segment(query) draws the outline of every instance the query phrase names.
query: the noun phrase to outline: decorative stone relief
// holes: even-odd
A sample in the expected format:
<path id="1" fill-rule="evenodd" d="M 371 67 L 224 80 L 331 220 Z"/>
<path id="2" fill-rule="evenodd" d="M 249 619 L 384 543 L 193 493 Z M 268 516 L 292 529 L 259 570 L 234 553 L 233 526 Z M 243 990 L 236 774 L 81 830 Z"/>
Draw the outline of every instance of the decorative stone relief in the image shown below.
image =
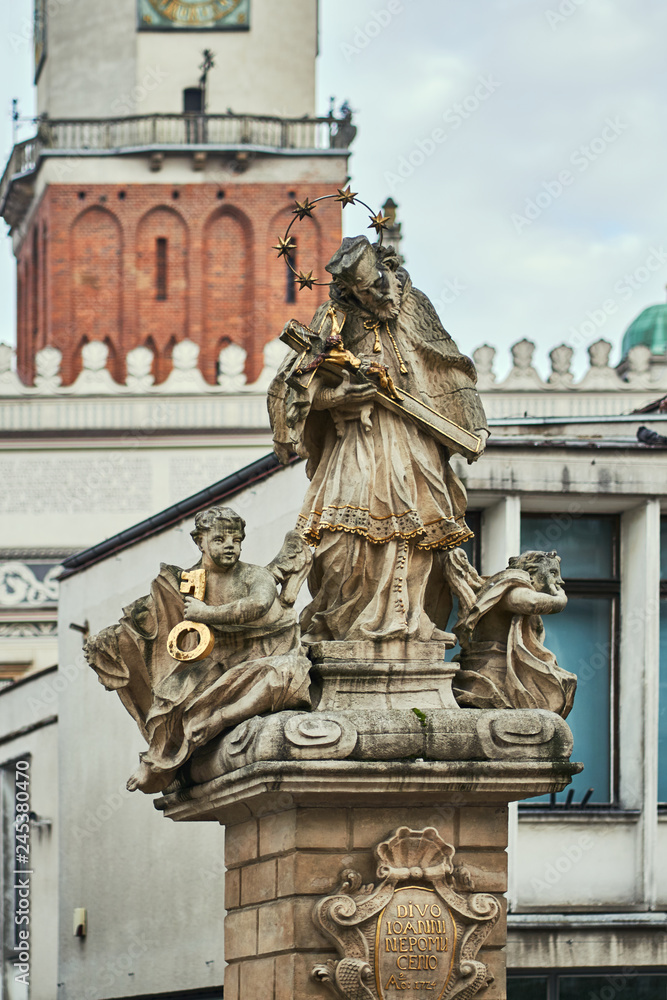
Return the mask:
<path id="1" fill-rule="evenodd" d="M 623 383 L 614 369 L 609 367 L 609 357 L 612 346 L 607 340 L 600 339 L 589 346 L 588 351 L 590 366 L 589 370 L 576 388 L 581 389 L 619 389 L 623 387 Z"/>
<path id="2" fill-rule="evenodd" d="M 150 348 L 145 345 L 141 345 L 128 352 L 126 359 L 127 370 L 126 385 L 131 392 L 143 392 L 151 388 L 155 382 L 152 370 L 154 355 Z"/>
<path id="3" fill-rule="evenodd" d="M 376 847 L 378 884 L 362 885 L 361 875 L 352 870 L 343 871 L 340 890 L 320 900 L 314 908 L 314 924 L 336 947 L 340 957 L 313 968 L 313 979 L 329 985 L 333 994 L 342 1000 L 393 1000 L 397 990 L 430 991 L 435 998 L 471 998 L 493 980 L 486 965 L 476 956 L 500 917 L 500 906 L 494 895 L 473 892 L 469 871 L 454 864 L 454 847 L 446 843 L 433 826 L 418 831 L 403 826 Z"/>
<path id="4" fill-rule="evenodd" d="M 83 368 L 70 390 L 76 394 L 116 394 L 119 390 L 119 385 L 112 378 L 106 366 L 108 360 L 109 348 L 103 341 L 91 341 L 83 345 L 81 355 Z"/>
<path id="5" fill-rule="evenodd" d="M 35 607 L 57 602 L 58 598 L 58 584 L 57 579 L 63 568 L 59 565 L 50 567 L 42 579 L 38 579 L 31 567 L 23 562 L 12 561 L 0 563 L 0 607 Z"/>
<path id="6" fill-rule="evenodd" d="M 477 348 L 472 355 L 478 375 L 477 388 L 481 391 L 492 388 L 496 381 L 496 377 L 493 371 L 493 367 L 496 351 L 492 346 L 484 344 Z"/>
<path id="7" fill-rule="evenodd" d="M 61 351 L 52 346 L 46 346 L 36 353 L 35 360 L 36 371 L 35 382 L 35 388 L 44 393 L 57 391 L 61 386 L 62 382 L 60 372 L 62 357 Z"/>
<path id="8" fill-rule="evenodd" d="M 57 636 L 57 621 L 48 621 L 44 622 L 34 621 L 30 622 L 26 621 L 12 622 L 0 621 L 0 638 L 12 639 L 35 638 L 41 639 L 46 638 L 50 639 Z"/>
<path id="9" fill-rule="evenodd" d="M 625 376 L 627 383 L 633 387 L 648 388 L 655 385 L 652 379 L 650 368 L 651 368 L 651 350 L 646 344 L 636 344 L 627 352 L 627 370 Z"/>
<path id="10" fill-rule="evenodd" d="M 555 387 L 564 388 L 572 387 L 573 379 L 573 375 L 570 369 L 573 355 L 573 349 L 565 344 L 561 344 L 552 350 L 549 355 L 551 363 L 551 373 L 548 380 L 549 384 Z"/>
<path id="11" fill-rule="evenodd" d="M 218 359 L 218 374 L 217 383 L 223 389 L 230 392 L 237 392 L 243 390 L 246 384 L 245 365 L 247 354 L 243 347 L 234 343 L 230 343 L 220 351 Z"/>
<path id="12" fill-rule="evenodd" d="M 525 389 L 532 388 L 542 388 L 544 384 L 532 363 L 535 346 L 534 342 L 524 339 L 514 344 L 511 349 L 513 364 L 511 371 L 502 385 L 503 388 L 521 388 Z"/>
<path id="13" fill-rule="evenodd" d="M 168 378 L 156 389 L 164 393 L 198 393 L 207 391 L 211 388 L 204 379 L 198 367 L 198 361 L 200 349 L 196 343 L 186 339 L 176 344 L 173 349 L 172 356 L 173 369 Z"/>
<path id="14" fill-rule="evenodd" d="M 230 774 L 257 762 L 318 761 L 346 760 L 369 763 L 401 760 L 490 762 L 521 759 L 526 765 L 557 761 L 567 763 L 572 752 L 572 734 L 567 725 L 559 716 L 544 710 L 517 709 L 513 711 L 457 708 L 453 709 L 425 709 L 419 717 L 413 710 L 367 710 L 360 708 L 325 712 L 283 711 L 245 721 L 218 737 L 189 760 L 190 778 L 199 783 Z M 418 693 L 413 700 L 421 703 Z"/>
<path id="15" fill-rule="evenodd" d="M 11 346 L 0 342 L 0 395 L 9 396 L 21 395 L 22 389 L 22 384 L 17 375 L 12 369 L 12 363 L 14 352 Z"/>

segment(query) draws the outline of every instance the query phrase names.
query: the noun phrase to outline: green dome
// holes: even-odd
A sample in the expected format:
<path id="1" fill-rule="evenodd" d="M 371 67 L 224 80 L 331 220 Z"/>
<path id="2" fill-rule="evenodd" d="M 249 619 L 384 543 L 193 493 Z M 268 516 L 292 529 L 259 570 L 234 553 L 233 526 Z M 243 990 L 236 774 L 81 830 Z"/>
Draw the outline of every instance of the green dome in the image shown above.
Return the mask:
<path id="1" fill-rule="evenodd" d="M 653 355 L 665 355 L 667 351 L 667 304 L 661 304 L 646 308 L 631 324 L 626 331 L 622 343 L 621 357 L 625 358 L 630 348 L 638 344 L 643 344 L 649 347 Z"/>

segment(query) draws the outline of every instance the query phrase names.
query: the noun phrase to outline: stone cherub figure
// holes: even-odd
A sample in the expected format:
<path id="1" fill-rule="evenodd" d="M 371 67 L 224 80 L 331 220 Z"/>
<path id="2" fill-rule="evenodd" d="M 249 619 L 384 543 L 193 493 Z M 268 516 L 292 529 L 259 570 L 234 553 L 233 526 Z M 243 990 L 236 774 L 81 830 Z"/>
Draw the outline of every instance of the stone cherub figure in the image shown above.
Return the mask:
<path id="1" fill-rule="evenodd" d="M 309 547 L 295 531 L 289 532 L 279 554 L 266 568 L 241 562 L 239 558 L 246 522 L 229 507 L 215 506 L 196 515 L 192 536 L 202 554 L 194 571 L 163 564 L 149 594 L 126 607 L 121 621 L 86 640 L 85 655 L 105 688 L 116 691 L 150 746 L 140 755 L 141 765 L 128 781 L 128 788 L 153 793 L 168 787 L 179 768 L 193 752 L 223 730 L 256 715 L 291 708 L 309 707 L 309 662 L 302 649 L 294 602 L 313 560 Z M 210 638 L 202 659 L 188 659 L 196 635 L 185 635 L 176 646 L 170 636 L 174 630 L 184 629 L 183 618 Z M 203 600 L 182 595 L 188 581 L 203 569 Z"/>
<path id="2" fill-rule="evenodd" d="M 459 597 L 459 617 L 454 629 L 462 649 L 458 657 L 460 668 L 453 681 L 454 696 L 462 707 L 485 708 L 540 708 L 550 710 L 565 718 L 571 710 L 577 682 L 576 676 L 558 666 L 555 656 L 543 646 L 545 631 L 540 615 L 561 612 L 567 603 L 560 572 L 560 559 L 555 552 L 529 551 L 510 559 L 508 568 L 489 577 L 481 577 L 469 563 L 463 551 L 459 549 L 445 556 L 445 571 L 451 588 Z"/>
<path id="3" fill-rule="evenodd" d="M 467 491 L 448 460 L 453 450 L 474 461 L 482 454 L 488 433 L 472 360 L 461 354 L 426 296 L 414 287 L 394 250 L 358 237 L 345 239 L 325 268 L 332 276 L 329 301 L 320 306 L 306 331 L 312 340 L 302 359 L 288 358 L 268 391 L 275 450 L 282 462 L 294 451 L 308 459 L 306 472 L 311 481 L 297 524 L 297 531 L 316 548 L 308 583 L 313 599 L 301 619 L 306 640 L 441 640 L 447 619 L 428 595 L 442 593 L 443 583 L 437 552 L 460 545 L 473 535 L 465 521 Z M 453 429 L 477 443 L 474 453 L 438 437 L 436 426 L 445 418 Z M 341 372 L 333 382 L 325 369 L 338 359 Z M 426 415 L 417 422 L 406 413 L 408 404 Z M 355 381 L 354 369 L 370 377 Z M 289 337 L 289 323 L 282 336 Z"/>

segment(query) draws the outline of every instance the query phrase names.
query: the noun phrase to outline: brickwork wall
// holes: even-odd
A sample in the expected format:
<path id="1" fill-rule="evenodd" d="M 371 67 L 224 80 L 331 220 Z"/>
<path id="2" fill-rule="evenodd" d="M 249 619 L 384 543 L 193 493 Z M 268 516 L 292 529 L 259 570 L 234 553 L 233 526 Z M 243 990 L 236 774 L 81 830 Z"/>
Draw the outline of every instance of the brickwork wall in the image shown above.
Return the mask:
<path id="1" fill-rule="evenodd" d="M 109 345 L 111 374 L 122 383 L 126 375 L 125 355 L 136 346 L 146 344 L 157 352 L 155 373 L 158 383 L 168 377 L 173 344 L 188 337 L 200 346 L 200 365 L 206 379 L 215 384 L 218 351 L 229 342 L 239 343 L 248 353 L 246 372 L 251 383 L 262 369 L 264 344 L 275 338 L 292 315 L 308 323 L 317 306 L 327 298 L 327 287 L 297 292 L 296 303 L 286 302 L 286 265 L 271 248 L 288 224 L 294 199 L 313 198 L 333 191 L 321 184 L 293 188 L 285 184 L 196 184 L 173 187 L 159 183 L 130 185 L 51 185 L 44 193 L 18 257 L 18 318 L 17 349 L 19 373 L 24 382 L 33 383 L 35 351 L 49 344 L 63 352 L 62 373 L 64 384 L 71 384 L 81 369 L 81 348 L 87 340 L 103 340 Z M 318 205 L 315 219 L 295 223 L 299 266 L 325 280 L 324 265 L 341 242 L 341 206 L 332 200 Z M 156 240 L 167 240 L 167 298 L 157 298 L 157 261 Z"/>
<path id="2" fill-rule="evenodd" d="M 402 824 L 417 829 L 432 826 L 456 849 L 455 863 L 469 867 L 476 891 L 494 893 L 501 903 L 502 917 L 478 954 L 496 977 L 492 985 L 478 994 L 480 1000 L 505 1000 L 505 972 L 506 906 L 502 895 L 507 889 L 507 808 L 503 806 L 439 806 L 424 807 L 360 808 L 313 808 L 295 809 L 226 827 L 225 950 L 228 963 L 225 975 L 225 1000 L 247 1000 L 253 996 L 267 1000 L 324 1000 L 332 995 L 328 987 L 310 980 L 311 968 L 335 956 L 335 950 L 321 935 L 312 923 L 313 904 L 339 886 L 340 873 L 349 867 L 360 872 L 365 883 L 376 882 L 373 848 Z"/>

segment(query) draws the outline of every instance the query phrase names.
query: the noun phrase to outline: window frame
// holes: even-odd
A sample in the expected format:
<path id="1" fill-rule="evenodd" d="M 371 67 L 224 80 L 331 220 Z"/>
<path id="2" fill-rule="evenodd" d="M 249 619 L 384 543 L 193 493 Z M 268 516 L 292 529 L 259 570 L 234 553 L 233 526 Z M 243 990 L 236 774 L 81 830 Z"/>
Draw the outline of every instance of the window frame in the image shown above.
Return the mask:
<path id="1" fill-rule="evenodd" d="M 564 798 L 559 800 L 553 792 L 548 802 L 519 802 L 519 811 L 525 815 L 537 812 L 583 811 L 594 812 L 616 810 L 620 809 L 620 758 L 619 725 L 621 614 L 621 514 L 602 512 L 582 513 L 576 517 L 577 521 L 606 519 L 612 523 L 611 539 L 612 553 L 610 577 L 563 577 L 564 588 L 568 597 L 579 597 L 592 599 L 610 597 L 609 671 L 610 695 L 609 771 L 610 799 L 605 802 L 596 802 L 582 806 L 573 801 L 567 803 L 568 789 L 560 793 Z M 541 520 L 560 515 L 559 511 L 542 512 L 521 510 L 521 520 Z M 561 664 L 566 670 L 568 664 Z"/>
<path id="2" fill-rule="evenodd" d="M 156 301 L 167 301 L 168 297 L 168 241 L 166 237 L 156 237 L 155 254 L 156 269 L 155 290 L 155 297 Z"/>
<path id="3" fill-rule="evenodd" d="M 659 620 L 663 611 L 663 603 L 665 607 L 665 612 L 667 615 L 667 579 L 661 578 L 659 582 L 658 607 Z M 663 531 L 667 534 L 667 515 L 661 513 L 660 522 L 660 543 L 662 543 L 662 535 Z M 658 812 L 662 815 L 667 814 L 667 800 L 660 800 L 658 790 L 658 797 L 657 802 Z M 658 732 L 657 758 L 658 778 L 659 780 L 660 759 L 659 730 Z M 659 686 L 660 684 L 660 677 L 664 668 L 667 672 L 667 664 L 662 664 L 658 661 L 658 666 Z M 659 688 L 658 691 L 658 711 L 660 711 L 659 696 Z M 663 766 L 667 769 L 667 760 Z M 664 705 L 665 711 L 667 711 L 667 705 Z M 660 654 L 658 651 L 658 656 L 660 660 Z"/>
<path id="4" fill-rule="evenodd" d="M 624 975 L 628 978 L 632 978 L 623 967 L 616 968 L 602 967 L 580 967 L 582 968 L 536 969 L 507 969 L 507 985 L 510 986 L 512 980 L 538 978 L 545 978 L 547 982 L 547 991 L 545 1000 L 559 1000 L 558 993 L 558 981 L 562 978 L 590 977 L 615 979 Z M 642 977 L 663 976 L 667 985 L 667 973 L 664 966 L 659 967 L 641 967 L 636 973 L 636 977 Z M 512 1000 L 509 987 L 507 991 L 508 1000 Z"/>

